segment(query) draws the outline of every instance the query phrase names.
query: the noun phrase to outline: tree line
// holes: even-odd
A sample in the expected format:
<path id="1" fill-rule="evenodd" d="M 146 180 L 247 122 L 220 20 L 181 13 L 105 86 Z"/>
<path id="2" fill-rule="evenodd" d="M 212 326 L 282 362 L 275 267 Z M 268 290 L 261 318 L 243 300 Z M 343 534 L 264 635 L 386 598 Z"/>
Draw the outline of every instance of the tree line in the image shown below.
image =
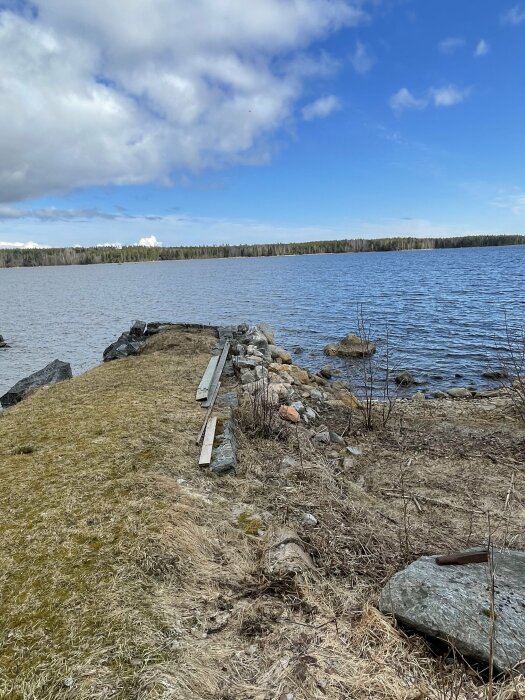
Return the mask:
<path id="1" fill-rule="evenodd" d="M 350 239 L 293 243 L 252 244 L 232 245 L 161 247 L 124 246 L 120 247 L 78 247 L 35 249 L 0 249 L 0 268 L 113 263 L 246 257 L 263 257 L 289 255 L 405 251 L 410 250 L 519 245 L 525 245 L 525 235 L 477 235 L 446 238 L 427 238 L 397 237 L 373 239 Z"/>

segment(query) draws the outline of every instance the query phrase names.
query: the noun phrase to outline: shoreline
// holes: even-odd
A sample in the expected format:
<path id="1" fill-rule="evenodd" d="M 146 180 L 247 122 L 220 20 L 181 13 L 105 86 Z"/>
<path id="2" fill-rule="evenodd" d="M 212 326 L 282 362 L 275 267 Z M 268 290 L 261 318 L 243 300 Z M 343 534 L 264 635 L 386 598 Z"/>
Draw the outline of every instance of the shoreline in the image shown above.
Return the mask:
<path id="1" fill-rule="evenodd" d="M 16 682 L 34 689 L 32 698 L 46 693 L 65 700 L 73 691 L 82 699 L 110 693 L 117 700 L 127 700 L 131 692 L 147 700 L 157 697 L 159 676 L 175 696 L 196 700 L 215 700 L 227 691 L 240 698 L 273 698 L 292 691 L 299 697 L 341 700 L 346 697 L 415 697 L 424 687 L 436 694 L 462 677 L 466 695 L 475 697 L 487 683 L 456 659 L 445 665 L 417 633 L 403 634 L 378 608 L 378 597 L 388 578 L 424 553 L 442 553 L 487 541 L 486 513 L 506 514 L 506 533 L 523 549 L 523 504 L 511 496 L 525 487 L 520 461 L 525 431 L 505 397 L 398 402 L 389 423 L 367 432 L 363 426 L 363 409 L 332 382 L 320 382 L 283 354 L 267 365 L 269 385 L 293 392 L 282 402 L 316 417 L 293 424 L 276 416 L 269 433 L 262 435 L 247 381 L 258 354 L 234 355 L 249 363 L 224 373 L 216 411 L 220 433 L 226 420 L 235 420 L 237 465 L 220 476 L 198 465 L 200 448 L 194 443 L 205 413 L 195 400 L 195 392 L 219 339 L 211 328 L 165 327 L 148 339 L 140 354 L 107 362 L 69 380 L 41 389 L 3 413 L 0 424 L 3 459 L 0 469 L 0 546 L 5 570 L 2 625 L 15 632 L 1 648 L 0 690 Z M 287 572 L 288 561 L 269 558 L 284 525 L 292 540 L 296 569 Z M 499 680 L 497 689 L 513 691 L 517 679 Z M 303 656 L 312 660 L 306 673 L 296 671 Z M 236 392 L 240 406 L 231 410 L 225 400 Z M 260 336 L 250 336 L 260 349 L 266 347 Z M 498 530 L 492 540 L 498 546 L 503 535 Z"/>

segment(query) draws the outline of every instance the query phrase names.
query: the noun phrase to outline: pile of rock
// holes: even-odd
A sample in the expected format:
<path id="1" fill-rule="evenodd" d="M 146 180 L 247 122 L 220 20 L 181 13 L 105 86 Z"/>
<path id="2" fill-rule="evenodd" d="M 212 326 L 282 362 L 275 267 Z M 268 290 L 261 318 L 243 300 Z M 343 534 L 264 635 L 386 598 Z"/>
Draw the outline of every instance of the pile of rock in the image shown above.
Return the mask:
<path id="1" fill-rule="evenodd" d="M 329 366 L 324 367 L 317 375 L 293 363 L 291 354 L 281 347 L 275 344 L 275 334 L 267 324 L 261 323 L 248 328 L 239 336 L 232 348 L 234 369 L 240 380 L 242 392 L 250 396 L 260 396 L 270 404 L 275 405 L 282 419 L 294 423 L 308 424 L 317 421 L 321 407 L 334 407 L 357 409 L 361 408 L 360 403 L 343 382 L 336 381 L 330 384 L 328 380 L 338 372 Z M 332 442 L 329 434 L 328 443 Z"/>
<path id="2" fill-rule="evenodd" d="M 124 333 L 113 343 L 106 348 L 103 353 L 103 362 L 120 359 L 133 355 L 138 355 L 143 349 L 146 343 L 146 336 L 147 324 L 139 320 L 133 322 L 129 331 Z M 159 323 L 156 327 L 157 332 L 160 325 Z"/>

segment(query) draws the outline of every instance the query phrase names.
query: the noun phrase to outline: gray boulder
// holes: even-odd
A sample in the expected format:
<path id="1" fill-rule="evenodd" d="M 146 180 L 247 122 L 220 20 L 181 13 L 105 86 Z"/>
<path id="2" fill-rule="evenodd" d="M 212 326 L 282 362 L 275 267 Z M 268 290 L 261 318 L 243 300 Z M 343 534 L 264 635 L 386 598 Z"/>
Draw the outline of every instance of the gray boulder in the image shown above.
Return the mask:
<path id="1" fill-rule="evenodd" d="M 468 398 L 472 397 L 472 392 L 467 388 L 461 387 L 463 388 L 451 388 L 446 392 L 450 397 L 455 398 Z"/>
<path id="2" fill-rule="evenodd" d="M 123 333 L 119 338 L 119 339 L 106 348 L 103 353 L 103 361 L 105 362 L 139 354 L 145 346 L 146 341 L 137 339 L 129 333 Z"/>
<path id="3" fill-rule="evenodd" d="M 229 420 L 225 422 L 222 436 L 219 436 L 220 444 L 217 448 L 213 449 L 210 470 L 216 474 L 223 474 L 236 469 L 237 464 L 236 453 L 236 443 L 234 433 L 233 423 Z"/>
<path id="4" fill-rule="evenodd" d="M 499 671 L 517 670 L 525 673 L 525 552 L 513 551 L 494 551 L 491 562 L 460 565 L 439 566 L 435 561 L 435 556 L 421 557 L 404 570 L 394 575 L 382 591 L 379 601 L 380 610 L 393 615 L 402 623 L 428 636 L 444 640 L 466 657 L 488 663 L 490 658 L 491 629 L 494 625 L 494 667 Z M 494 619 L 491 615 L 490 579 L 493 568 L 495 572 Z"/>
<path id="5" fill-rule="evenodd" d="M 43 386 L 57 383 L 72 378 L 72 372 L 70 364 L 57 359 L 52 362 L 42 369 L 19 381 L 5 394 L 0 399 L 1 405 L 5 408 L 9 407 L 23 400 L 25 396 L 33 390 Z"/>
<path id="6" fill-rule="evenodd" d="M 402 387 L 408 387 L 412 386 L 415 382 L 413 375 L 409 371 L 404 371 L 395 377 L 395 383 Z"/>
<path id="7" fill-rule="evenodd" d="M 291 354 L 281 347 L 270 344 L 269 349 L 271 356 L 272 360 L 281 359 L 283 363 L 292 364 L 292 358 Z"/>
<path id="8" fill-rule="evenodd" d="M 270 325 L 264 322 L 259 322 L 256 327 L 263 333 L 267 340 L 269 344 L 274 344 L 275 338 L 274 331 Z"/>
<path id="9" fill-rule="evenodd" d="M 337 343 L 327 345 L 324 349 L 325 354 L 329 356 L 336 356 L 354 358 L 370 356 L 376 352 L 376 345 L 372 342 L 354 335 L 348 335 Z"/>
<path id="10" fill-rule="evenodd" d="M 129 332 L 131 336 L 138 338 L 143 337 L 145 333 L 147 323 L 139 320 L 135 320 L 132 324 Z"/>

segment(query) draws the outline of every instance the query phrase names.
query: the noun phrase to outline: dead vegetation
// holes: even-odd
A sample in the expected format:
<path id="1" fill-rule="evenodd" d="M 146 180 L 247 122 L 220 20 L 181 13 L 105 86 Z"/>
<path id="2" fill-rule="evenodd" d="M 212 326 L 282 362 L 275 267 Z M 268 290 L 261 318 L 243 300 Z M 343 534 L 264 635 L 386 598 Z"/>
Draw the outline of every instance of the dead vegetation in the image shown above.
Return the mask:
<path id="1" fill-rule="evenodd" d="M 524 547 L 523 452 L 525 433 L 505 399 L 476 401 L 401 402 L 385 429 L 366 432 L 343 411 L 332 410 L 321 418 L 363 450 L 355 457 L 312 445 L 304 430 L 295 428 L 261 437 L 248 430 L 238 430 L 239 473 L 216 479 L 198 469 L 196 439 L 203 413 L 194 400 L 195 389 L 207 363 L 213 338 L 206 334 L 175 331 L 155 337 L 144 355 L 97 368 L 84 376 L 36 395 L 0 417 L 0 547 L 2 566 L 0 697 L 12 700 L 90 699 L 145 700 L 337 700 L 373 698 L 384 700 L 525 699 L 523 681 L 496 681 L 489 696 L 487 679 L 443 649 L 430 648 L 421 637 L 397 628 L 375 608 L 378 592 L 391 574 L 417 555 L 487 543 L 487 512 L 492 513 L 492 543 Z M 272 530 L 283 524 L 297 532 L 315 567 L 301 576 L 271 574 L 266 565 Z"/>

